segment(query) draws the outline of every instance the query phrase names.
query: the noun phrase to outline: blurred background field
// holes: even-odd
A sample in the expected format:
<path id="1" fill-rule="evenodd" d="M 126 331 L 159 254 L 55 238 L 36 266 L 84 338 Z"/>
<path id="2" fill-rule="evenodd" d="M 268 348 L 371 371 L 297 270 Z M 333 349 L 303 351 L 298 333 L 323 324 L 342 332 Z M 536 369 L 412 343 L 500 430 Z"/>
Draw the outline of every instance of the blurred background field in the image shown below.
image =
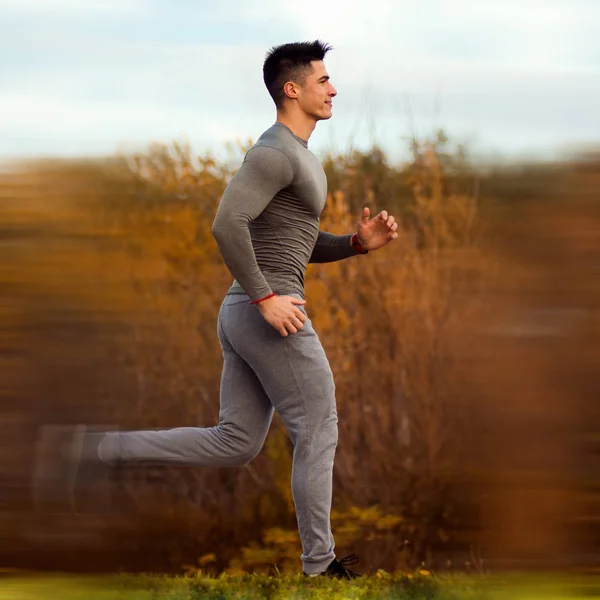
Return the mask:
<path id="1" fill-rule="evenodd" d="M 307 309 L 327 351 L 336 380 L 340 434 L 335 466 L 333 527 L 338 554 L 359 553 L 361 571 L 431 569 L 436 572 L 466 571 L 476 575 L 506 570 L 595 572 L 600 562 L 600 343 L 600 154 L 581 153 L 555 161 L 505 164 L 477 163 L 439 131 L 432 139 L 413 140 L 407 161 L 394 162 L 379 147 L 324 156 L 330 191 L 321 229 L 340 234 L 353 232 L 363 205 L 398 216 L 400 239 L 380 251 L 333 264 L 309 266 L 306 281 Z M 76 422 L 113 423 L 124 429 L 216 425 L 222 359 L 216 335 L 217 310 L 231 280 L 209 231 L 222 191 L 252 140 L 231 147 L 230 162 L 206 153 L 198 157 L 187 143 L 154 144 L 139 152 L 94 159 L 58 158 L 7 163 L 0 176 L 1 361 L 0 446 L 0 564 L 7 568 L 87 572 L 148 571 L 181 574 L 297 573 L 300 551 L 290 487 L 291 446 L 277 415 L 263 451 L 251 464 L 237 469 L 121 468 L 115 483 L 118 514 L 99 516 L 92 511 L 82 515 L 46 516 L 33 513 L 28 485 L 36 428 L 42 423 Z"/>

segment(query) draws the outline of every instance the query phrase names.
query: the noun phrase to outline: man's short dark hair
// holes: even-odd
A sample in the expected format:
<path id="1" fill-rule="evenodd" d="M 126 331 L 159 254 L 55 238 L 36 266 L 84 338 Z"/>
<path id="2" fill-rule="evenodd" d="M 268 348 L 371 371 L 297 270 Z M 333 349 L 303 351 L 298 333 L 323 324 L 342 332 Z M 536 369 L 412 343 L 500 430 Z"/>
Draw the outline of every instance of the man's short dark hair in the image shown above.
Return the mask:
<path id="1" fill-rule="evenodd" d="M 302 85 L 306 76 L 310 71 L 310 61 L 322 61 L 327 53 L 333 47 L 318 40 L 311 42 L 295 42 L 273 47 L 267 53 L 263 66 L 263 78 L 266 86 L 277 107 L 282 108 L 284 96 L 283 87 L 287 81 L 294 81 Z"/>

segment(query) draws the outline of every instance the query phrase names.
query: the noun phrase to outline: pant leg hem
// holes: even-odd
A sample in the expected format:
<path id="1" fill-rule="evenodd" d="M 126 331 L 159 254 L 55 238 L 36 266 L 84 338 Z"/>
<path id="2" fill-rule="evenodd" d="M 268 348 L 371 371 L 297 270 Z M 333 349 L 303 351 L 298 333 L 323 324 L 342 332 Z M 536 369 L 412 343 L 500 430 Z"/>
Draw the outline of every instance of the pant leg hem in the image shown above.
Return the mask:
<path id="1" fill-rule="evenodd" d="M 320 562 L 316 562 L 304 563 L 303 572 L 308 575 L 318 575 L 326 571 L 329 566 L 335 558 L 335 556 L 332 558 L 328 558 Z"/>

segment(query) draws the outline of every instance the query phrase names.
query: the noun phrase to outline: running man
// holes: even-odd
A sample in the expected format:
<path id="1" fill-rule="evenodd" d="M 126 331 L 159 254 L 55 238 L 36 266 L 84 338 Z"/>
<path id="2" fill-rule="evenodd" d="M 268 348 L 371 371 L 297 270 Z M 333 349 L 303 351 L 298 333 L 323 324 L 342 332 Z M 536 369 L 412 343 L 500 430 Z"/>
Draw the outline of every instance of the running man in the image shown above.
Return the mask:
<path id="1" fill-rule="evenodd" d="M 318 41 L 275 46 L 268 52 L 263 67 L 264 82 L 276 106 L 276 122 L 264 132 L 248 152 L 223 194 L 212 228 L 220 252 L 234 280 L 221 305 L 218 318 L 218 336 L 224 360 L 221 382 L 219 424 L 212 427 L 184 427 L 165 430 L 106 432 L 94 433 L 84 426 L 44 427 L 40 439 L 33 483 L 35 500 L 39 503 L 62 488 L 72 500 L 76 489 L 97 479 L 106 470 L 119 463 L 211 467 L 230 467 L 248 464 L 262 449 L 275 409 L 279 414 L 293 443 L 292 490 L 302 548 L 303 574 L 351 578 L 359 575 L 345 566 L 357 561 L 354 555 L 338 560 L 330 524 L 333 466 L 338 434 L 334 380 L 325 352 L 308 316 L 304 296 L 304 278 L 307 264 L 338 261 L 379 249 L 398 237 L 396 220 L 384 210 L 372 219 L 366 206 L 355 233 L 339 236 L 318 230 L 326 199 L 328 181 L 318 159 L 308 148 L 308 141 L 318 121 L 332 117 L 332 101 L 337 93 L 324 66 L 324 57 L 331 47 Z"/>

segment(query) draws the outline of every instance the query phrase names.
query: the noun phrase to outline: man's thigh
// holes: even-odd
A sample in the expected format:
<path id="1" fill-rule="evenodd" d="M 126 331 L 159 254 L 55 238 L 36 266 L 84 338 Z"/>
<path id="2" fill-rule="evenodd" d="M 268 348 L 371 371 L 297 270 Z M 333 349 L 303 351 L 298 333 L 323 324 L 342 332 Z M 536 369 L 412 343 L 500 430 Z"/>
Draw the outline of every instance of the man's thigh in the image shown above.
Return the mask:
<path id="1" fill-rule="evenodd" d="M 255 306 L 249 306 L 240 311 L 237 327 L 228 328 L 228 337 L 238 353 L 250 366 L 260 381 L 271 402 L 282 418 L 292 437 L 295 431 L 301 433 L 300 428 L 316 429 L 324 423 L 330 423 L 332 419 L 337 423 L 334 378 L 322 344 L 309 317 L 298 332 L 284 337 L 268 323 L 264 319 Z"/>

